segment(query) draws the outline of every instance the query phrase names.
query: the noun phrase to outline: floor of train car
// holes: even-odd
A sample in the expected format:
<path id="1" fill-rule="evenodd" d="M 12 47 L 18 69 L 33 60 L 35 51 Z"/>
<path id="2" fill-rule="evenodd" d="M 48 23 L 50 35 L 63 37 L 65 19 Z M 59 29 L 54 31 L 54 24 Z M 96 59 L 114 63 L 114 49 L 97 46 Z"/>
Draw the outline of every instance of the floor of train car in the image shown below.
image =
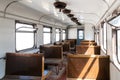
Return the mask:
<path id="1" fill-rule="evenodd" d="M 47 69 L 52 71 L 51 75 L 49 76 L 47 80 L 66 80 L 67 76 L 66 78 L 66 69 L 67 61 L 65 57 L 64 56 L 63 65 L 62 69 L 60 69 L 58 76 L 55 71 L 56 70 L 55 67 L 51 66 L 47 67 Z"/>

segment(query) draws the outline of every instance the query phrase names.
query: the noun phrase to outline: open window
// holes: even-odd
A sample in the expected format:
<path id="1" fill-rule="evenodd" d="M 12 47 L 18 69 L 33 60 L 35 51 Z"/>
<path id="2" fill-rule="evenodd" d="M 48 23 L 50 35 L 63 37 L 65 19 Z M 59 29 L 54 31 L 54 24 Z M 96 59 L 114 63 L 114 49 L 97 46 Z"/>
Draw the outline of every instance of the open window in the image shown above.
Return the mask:
<path id="1" fill-rule="evenodd" d="M 37 29 L 33 27 L 35 26 L 32 24 L 23 23 L 19 22 L 16 22 L 16 51 L 24 50 L 27 49 L 34 48 L 35 44 L 35 33 Z"/>
<path id="2" fill-rule="evenodd" d="M 119 27 L 120 27 L 120 14 L 118 15 L 115 17 L 114 16 L 111 20 L 110 19 L 108 23 L 112 25 L 112 26 Z"/>

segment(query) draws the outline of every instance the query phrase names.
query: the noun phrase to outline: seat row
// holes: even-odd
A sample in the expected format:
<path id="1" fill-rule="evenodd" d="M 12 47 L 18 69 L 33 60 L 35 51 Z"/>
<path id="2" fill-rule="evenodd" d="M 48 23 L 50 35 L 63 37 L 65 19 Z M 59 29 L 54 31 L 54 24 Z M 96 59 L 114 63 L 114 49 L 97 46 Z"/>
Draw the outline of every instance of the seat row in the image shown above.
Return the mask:
<path id="1" fill-rule="evenodd" d="M 100 46 L 97 46 L 97 43 L 92 40 L 93 41 L 88 40 L 84 40 L 82 41 L 81 41 L 80 45 L 76 45 L 76 53 L 74 54 L 67 54 L 67 80 L 110 80 L 109 71 L 109 56 L 107 55 L 100 55 Z"/>
<path id="2" fill-rule="evenodd" d="M 80 54 L 91 55 L 93 54 L 100 55 L 100 46 L 97 46 L 97 43 L 92 40 L 93 41 L 86 40 L 82 40 L 84 41 L 81 41 L 80 45 L 76 45 L 76 53 Z"/>
<path id="3" fill-rule="evenodd" d="M 1 80 L 45 80 L 51 73 L 51 71 L 45 70 L 44 69 L 44 55 L 42 54 L 33 54 L 17 53 L 6 53 L 6 64 L 5 73 L 5 77 Z"/>
<path id="4" fill-rule="evenodd" d="M 65 52 L 69 52 L 70 48 L 70 46 L 74 46 L 73 45 L 74 40 L 66 40 L 60 43 L 61 44 L 51 45 L 41 45 L 40 48 L 40 52 L 36 54 L 26 53 L 28 54 L 22 53 L 6 53 L 6 62 L 5 77 L 3 78 L 4 80 L 13 79 L 19 79 L 24 80 L 22 79 L 32 80 L 30 79 L 35 80 L 43 80 L 47 78 L 48 76 L 49 74 L 50 76 L 51 71 L 45 70 L 46 68 L 46 66 L 55 66 L 56 68 L 56 72 L 57 76 L 59 74 L 59 70 L 60 70 L 63 64 L 62 65 L 63 59 L 63 51 Z"/>

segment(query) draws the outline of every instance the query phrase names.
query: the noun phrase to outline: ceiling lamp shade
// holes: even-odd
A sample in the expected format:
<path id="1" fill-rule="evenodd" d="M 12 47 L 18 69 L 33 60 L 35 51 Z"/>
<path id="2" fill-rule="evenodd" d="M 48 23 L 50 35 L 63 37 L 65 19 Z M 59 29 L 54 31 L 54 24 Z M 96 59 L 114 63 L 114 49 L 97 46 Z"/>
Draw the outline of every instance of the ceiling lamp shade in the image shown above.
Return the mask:
<path id="1" fill-rule="evenodd" d="M 64 9 L 62 12 L 65 14 L 68 14 L 72 11 L 69 9 Z"/>
<path id="2" fill-rule="evenodd" d="M 61 9 L 64 9 L 66 7 L 66 3 L 58 1 L 54 3 L 55 8 L 58 8 L 60 11 L 61 13 Z"/>
<path id="3" fill-rule="evenodd" d="M 71 14 L 66 15 L 69 17 L 73 17 L 75 15 Z"/>
<path id="4" fill-rule="evenodd" d="M 70 19 L 74 22 L 77 22 L 78 21 L 77 18 L 72 18 Z"/>
<path id="5" fill-rule="evenodd" d="M 83 25 L 79 22 L 76 22 L 77 25 Z"/>

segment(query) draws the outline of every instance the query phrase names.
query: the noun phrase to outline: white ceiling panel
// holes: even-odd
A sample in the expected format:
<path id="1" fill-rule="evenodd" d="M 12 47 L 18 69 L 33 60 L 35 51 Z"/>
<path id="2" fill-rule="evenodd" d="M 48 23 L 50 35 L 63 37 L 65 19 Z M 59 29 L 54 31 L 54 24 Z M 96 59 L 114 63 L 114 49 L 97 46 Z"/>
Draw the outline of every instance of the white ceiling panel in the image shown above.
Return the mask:
<path id="1" fill-rule="evenodd" d="M 106 11 L 110 5 L 111 5 L 114 0 L 60 0 L 58 1 L 65 2 L 67 4 L 66 8 L 71 10 L 71 14 L 74 14 L 75 16 L 78 20 L 80 22 L 84 24 L 85 23 L 91 23 L 95 25 Z M 61 12 L 59 12 L 59 10 L 55 8 L 53 4 L 55 4 L 53 3 L 57 1 L 55 0 L 21 0 L 20 2 L 23 4 L 28 6 L 34 9 L 39 11 L 40 12 L 44 13 L 43 17 L 44 16 L 50 16 L 59 20 L 62 22 L 67 23 L 70 25 L 74 24 L 66 15 Z"/>

